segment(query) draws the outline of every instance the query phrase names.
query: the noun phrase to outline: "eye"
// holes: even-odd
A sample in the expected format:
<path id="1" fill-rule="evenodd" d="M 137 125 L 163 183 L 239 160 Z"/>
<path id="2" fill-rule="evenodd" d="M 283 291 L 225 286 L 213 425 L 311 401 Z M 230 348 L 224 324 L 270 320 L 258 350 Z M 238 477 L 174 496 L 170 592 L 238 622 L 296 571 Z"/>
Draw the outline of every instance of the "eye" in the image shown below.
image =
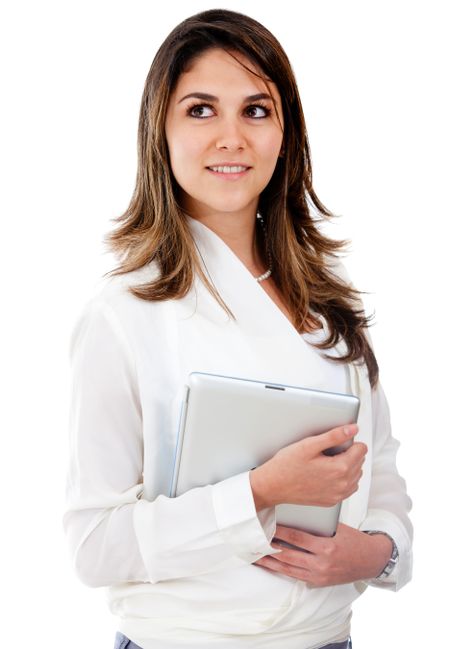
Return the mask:
<path id="1" fill-rule="evenodd" d="M 202 114 L 199 114 L 199 109 L 202 109 L 202 113 L 204 108 L 212 109 L 212 106 L 211 106 L 207 104 L 194 104 L 187 108 L 187 113 L 188 115 L 199 119 L 202 119 L 206 116 Z M 194 114 L 195 111 L 198 114 Z M 210 115 L 206 115 L 207 118 Z"/>
<path id="2" fill-rule="evenodd" d="M 196 119 L 204 119 L 211 116 L 203 113 L 205 109 L 214 110 L 213 106 L 209 104 L 201 104 L 197 103 L 190 106 L 186 109 L 187 115 Z M 255 120 L 263 119 L 267 117 L 271 114 L 271 109 L 267 106 L 263 104 L 252 104 L 245 108 L 247 115 L 251 110 L 253 113 L 253 115 L 249 115 Z M 254 110 L 258 111 L 258 110 L 263 112 L 263 114 L 256 115 Z"/>
<path id="3" fill-rule="evenodd" d="M 246 109 L 248 110 L 252 109 L 253 110 L 258 109 L 263 111 L 264 113 L 263 115 L 255 116 L 256 119 L 260 119 L 266 117 L 267 117 L 271 114 L 271 110 L 268 106 L 261 104 L 254 104 L 250 106 Z"/>

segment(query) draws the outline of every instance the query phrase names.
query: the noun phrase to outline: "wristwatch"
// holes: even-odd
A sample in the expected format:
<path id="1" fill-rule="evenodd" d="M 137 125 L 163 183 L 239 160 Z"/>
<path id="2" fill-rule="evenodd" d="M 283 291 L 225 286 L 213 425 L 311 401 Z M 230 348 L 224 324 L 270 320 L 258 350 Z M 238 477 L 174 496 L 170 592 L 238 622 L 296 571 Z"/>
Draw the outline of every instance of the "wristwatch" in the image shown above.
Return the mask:
<path id="1" fill-rule="evenodd" d="M 399 552 L 394 540 L 390 535 L 385 532 L 377 530 L 362 530 L 366 533 L 370 535 L 381 534 L 385 535 L 391 540 L 393 548 L 391 556 L 388 562 L 383 570 L 375 579 L 382 579 L 389 576 L 397 565 L 399 557 Z"/>

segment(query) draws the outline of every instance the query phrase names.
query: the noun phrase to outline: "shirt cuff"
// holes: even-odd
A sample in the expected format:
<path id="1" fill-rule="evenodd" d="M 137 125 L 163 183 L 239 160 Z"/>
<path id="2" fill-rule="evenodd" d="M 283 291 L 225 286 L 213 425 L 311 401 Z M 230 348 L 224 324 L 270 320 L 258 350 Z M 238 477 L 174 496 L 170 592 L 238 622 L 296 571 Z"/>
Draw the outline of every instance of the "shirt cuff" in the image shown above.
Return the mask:
<path id="1" fill-rule="evenodd" d="M 245 561 L 251 563 L 268 554 L 277 554 L 282 551 L 272 547 L 270 543 L 275 533 L 276 523 L 275 508 L 273 507 L 256 512 L 254 500 L 250 482 L 250 472 L 248 471 L 231 477 L 212 485 L 212 499 L 217 525 L 225 541 L 233 547 L 233 553 Z"/>

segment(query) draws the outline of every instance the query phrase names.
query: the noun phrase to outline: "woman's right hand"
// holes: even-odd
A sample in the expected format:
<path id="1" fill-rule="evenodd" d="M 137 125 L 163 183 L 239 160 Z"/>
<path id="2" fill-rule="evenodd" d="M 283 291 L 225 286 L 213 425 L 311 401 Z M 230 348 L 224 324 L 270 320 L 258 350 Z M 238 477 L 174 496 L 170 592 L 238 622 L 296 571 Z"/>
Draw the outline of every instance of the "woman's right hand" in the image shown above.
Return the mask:
<path id="1" fill-rule="evenodd" d="M 323 454 L 326 450 L 343 444 L 356 435 L 359 427 L 355 424 L 335 428 L 325 433 L 307 438 L 282 448 L 270 459 L 250 472 L 250 481 L 257 511 L 283 503 L 320 506 L 333 506 L 357 491 L 359 481 L 362 475 L 362 467 L 368 447 L 363 443 L 355 442 L 346 450 L 333 456 Z"/>

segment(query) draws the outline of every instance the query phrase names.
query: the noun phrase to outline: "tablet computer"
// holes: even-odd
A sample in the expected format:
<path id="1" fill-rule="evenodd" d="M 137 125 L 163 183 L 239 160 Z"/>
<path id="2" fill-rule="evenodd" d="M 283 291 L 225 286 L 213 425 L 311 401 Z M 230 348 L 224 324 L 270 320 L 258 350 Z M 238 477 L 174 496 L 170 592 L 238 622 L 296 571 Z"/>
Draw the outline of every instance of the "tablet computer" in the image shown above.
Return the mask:
<path id="1" fill-rule="evenodd" d="M 171 496 L 175 497 L 193 488 L 215 483 L 234 475 L 247 471 L 267 461 L 281 448 L 309 436 L 323 433 L 335 427 L 356 422 L 359 410 L 359 400 L 355 395 L 329 392 L 296 386 L 268 383 L 261 381 L 198 372 L 194 372 L 189 375 L 181 408 L 171 490 Z M 330 507 L 311 506 L 291 504 L 282 504 L 275 506 L 277 523 L 322 536 L 333 536 L 336 530 L 340 511 L 340 504 Z M 345 447 L 336 447 L 328 452 L 332 454 L 342 451 Z"/>

